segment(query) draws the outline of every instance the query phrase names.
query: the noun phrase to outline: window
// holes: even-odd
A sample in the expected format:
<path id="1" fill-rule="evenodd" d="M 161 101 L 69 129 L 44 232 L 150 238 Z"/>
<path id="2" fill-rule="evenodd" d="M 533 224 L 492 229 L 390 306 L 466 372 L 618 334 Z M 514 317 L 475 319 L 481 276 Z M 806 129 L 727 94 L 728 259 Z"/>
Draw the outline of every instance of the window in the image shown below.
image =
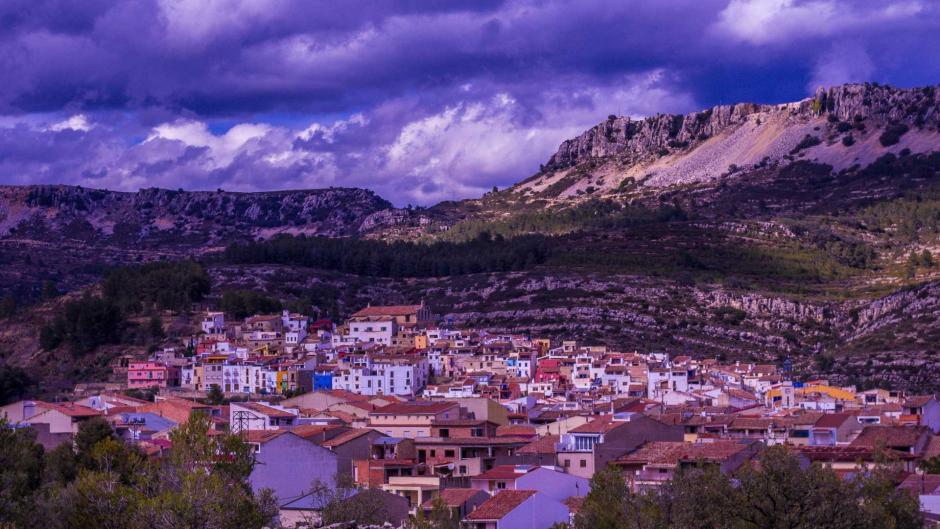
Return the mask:
<path id="1" fill-rule="evenodd" d="M 506 489 L 506 483 L 502 481 L 496 483 L 496 488 L 502 490 L 502 489 Z"/>
<path id="2" fill-rule="evenodd" d="M 564 459 L 564 467 L 568 468 L 570 465 L 571 461 L 566 459 L 565 461 Z"/>
<path id="3" fill-rule="evenodd" d="M 444 457 L 455 457 L 455 451 L 453 450 L 445 450 L 444 453 Z"/>
<path id="4" fill-rule="evenodd" d="M 580 467 L 582 468 L 586 468 L 587 464 L 585 463 L 587 463 L 585 459 L 581 459 L 580 462 Z"/>

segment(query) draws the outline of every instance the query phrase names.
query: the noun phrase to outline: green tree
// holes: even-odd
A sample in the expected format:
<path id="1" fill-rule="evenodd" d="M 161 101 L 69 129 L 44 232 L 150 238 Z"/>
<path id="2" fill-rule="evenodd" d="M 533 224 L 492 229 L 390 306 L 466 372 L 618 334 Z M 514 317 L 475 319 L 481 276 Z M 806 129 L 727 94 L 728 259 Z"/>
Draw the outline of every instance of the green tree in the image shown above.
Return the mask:
<path id="1" fill-rule="evenodd" d="M 928 249 L 924 249 L 921 254 L 920 261 L 921 265 L 927 268 L 931 268 L 934 266 L 934 262 L 932 254 Z"/>
<path id="2" fill-rule="evenodd" d="M 662 488 L 660 503 L 666 519 L 670 527 L 680 527 L 684 529 L 732 529 L 735 525 L 736 512 L 741 503 L 738 492 L 732 484 L 729 478 L 721 473 L 717 465 L 708 465 L 680 469 L 672 481 Z"/>
<path id="3" fill-rule="evenodd" d="M 740 505 L 737 514 L 743 528 L 763 529 L 772 528 L 810 529 L 821 527 L 832 529 L 853 529 L 861 526 L 862 519 L 857 496 L 830 470 L 814 464 L 803 470 L 799 460 L 784 447 L 776 446 L 766 449 L 760 457 L 758 466 L 747 466 L 738 476 L 739 481 L 738 494 Z"/>
<path id="4" fill-rule="evenodd" d="M 210 419 L 202 414 L 194 414 L 188 422 L 181 425 L 171 434 L 172 448 L 157 471 L 149 479 L 148 498 L 141 503 L 140 516 L 148 527 L 210 528 L 229 529 L 259 529 L 269 524 L 277 509 L 276 502 L 268 490 L 254 496 L 246 479 L 254 463 L 253 453 L 250 447 L 233 435 L 209 436 Z"/>
<path id="5" fill-rule="evenodd" d="M 74 438 L 74 443 L 78 458 L 82 466 L 89 468 L 92 466 L 93 452 L 93 448 L 100 442 L 114 437 L 114 432 L 110 424 L 103 417 L 92 417 L 81 424 Z"/>
<path id="6" fill-rule="evenodd" d="M 207 403 L 214 405 L 221 405 L 225 403 L 225 396 L 218 384 L 212 384 L 207 394 Z"/>
<path id="7" fill-rule="evenodd" d="M 317 504 L 323 505 L 320 515 L 322 525 L 328 525 L 336 523 L 352 522 L 358 525 L 379 525 L 388 519 L 388 512 L 378 490 L 359 488 L 348 474 L 339 474 L 334 477 L 333 483 L 324 483 L 316 480 L 312 485 L 311 494 Z M 426 519 L 423 523 L 430 523 Z"/>
<path id="8" fill-rule="evenodd" d="M 35 385 L 35 381 L 21 368 L 4 364 L 0 364 L 0 406 L 21 398 L 32 390 Z"/>
<path id="9" fill-rule="evenodd" d="M 162 340 L 165 336 L 162 320 L 159 315 L 155 314 L 150 317 L 148 326 L 151 337 L 155 340 Z"/>
<path id="10" fill-rule="evenodd" d="M 442 498 L 438 496 L 432 500 L 432 509 L 426 514 L 424 509 L 419 506 L 416 515 L 412 517 L 408 522 L 409 529 L 459 529 L 460 523 L 459 518 L 454 515 L 454 511 L 450 508 Z"/>
<path id="11" fill-rule="evenodd" d="M 629 527 L 626 503 L 630 493 L 621 471 L 615 467 L 611 466 L 594 474 L 590 481 L 590 491 L 585 498 L 583 506 L 575 518 L 574 525 L 576 529 L 622 529 Z"/>
<path id="12" fill-rule="evenodd" d="M 32 497 L 42 484 L 43 456 L 43 447 L 35 441 L 35 431 L 24 428 L 12 428 L 5 418 L 0 417 L 0 527 L 16 527 L 23 526 L 31 519 L 35 505 Z"/>

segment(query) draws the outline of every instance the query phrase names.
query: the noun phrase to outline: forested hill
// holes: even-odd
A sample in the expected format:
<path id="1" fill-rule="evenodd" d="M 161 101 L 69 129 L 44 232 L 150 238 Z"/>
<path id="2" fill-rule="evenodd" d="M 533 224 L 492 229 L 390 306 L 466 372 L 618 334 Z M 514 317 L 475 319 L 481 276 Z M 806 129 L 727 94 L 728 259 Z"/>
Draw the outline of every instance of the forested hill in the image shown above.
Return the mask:
<path id="1" fill-rule="evenodd" d="M 347 188 L 249 193 L 236 193 L 219 190 L 210 192 L 157 189 L 143 189 L 135 193 L 118 192 L 69 186 L 0 187 L 0 239 L 36 240 L 41 241 L 78 240 L 88 243 L 127 246 L 181 247 L 218 244 L 237 239 L 263 237 L 282 232 L 338 236 L 354 235 L 370 225 L 370 217 L 393 208 L 390 203 L 368 190 Z"/>

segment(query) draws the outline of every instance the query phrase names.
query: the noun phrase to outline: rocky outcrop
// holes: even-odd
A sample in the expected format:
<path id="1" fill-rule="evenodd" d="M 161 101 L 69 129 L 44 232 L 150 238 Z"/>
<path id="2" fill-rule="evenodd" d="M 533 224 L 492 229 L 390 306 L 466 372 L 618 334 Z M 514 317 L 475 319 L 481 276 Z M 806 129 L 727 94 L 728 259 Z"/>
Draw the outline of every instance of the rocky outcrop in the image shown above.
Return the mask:
<path id="1" fill-rule="evenodd" d="M 23 187 L 0 187 L 0 239 L 56 240 L 67 239 L 123 245 L 149 244 L 168 245 L 210 245 L 240 238 L 268 237 L 278 233 L 298 233 L 329 236 L 356 235 L 364 225 L 373 226 L 376 222 L 370 219 L 377 213 L 394 211 L 390 203 L 368 190 L 352 188 L 334 188 L 314 190 L 246 193 L 145 189 L 135 193 L 118 192 L 69 186 L 27 186 Z"/>
<path id="2" fill-rule="evenodd" d="M 938 91 L 933 87 L 905 90 L 868 83 L 844 85 L 818 91 L 815 97 L 792 103 L 777 105 L 762 105 L 750 103 L 717 106 L 703 111 L 682 115 L 662 114 L 637 120 L 624 116 L 612 116 L 575 138 L 564 141 L 546 165 L 549 169 L 571 166 L 592 158 L 601 158 L 615 155 L 638 159 L 656 155 L 666 150 L 693 146 L 759 115 L 769 118 L 782 116 L 788 118 L 832 116 L 834 120 L 846 122 L 868 121 L 878 127 L 888 123 L 904 123 L 912 127 L 936 129 L 940 121 Z"/>

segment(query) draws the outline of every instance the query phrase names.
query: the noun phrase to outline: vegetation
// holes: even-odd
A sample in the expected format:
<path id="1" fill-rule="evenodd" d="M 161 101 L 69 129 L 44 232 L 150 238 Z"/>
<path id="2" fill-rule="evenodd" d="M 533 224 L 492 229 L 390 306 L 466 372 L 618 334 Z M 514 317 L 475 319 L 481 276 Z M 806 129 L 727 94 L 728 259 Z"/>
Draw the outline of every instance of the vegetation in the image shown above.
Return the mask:
<path id="1" fill-rule="evenodd" d="M 905 124 L 899 123 L 895 124 L 889 125 L 879 137 L 879 141 L 882 146 L 886 147 L 897 144 L 902 136 L 909 131 L 909 127 Z"/>
<path id="2" fill-rule="evenodd" d="M 613 467 L 595 474 L 591 481 L 592 488 L 575 520 L 574 529 L 720 529 L 801 528 L 858 529 L 872 528 L 918 529 L 924 526 L 916 497 L 894 488 L 892 466 L 884 465 L 844 482 L 830 470 L 817 465 L 803 468 L 798 459 L 781 446 L 767 448 L 759 459 L 759 466 L 745 466 L 733 479 L 720 473 L 714 464 L 680 469 L 676 477 L 660 490 L 639 494 L 629 493 L 621 471 Z"/>
<path id="3" fill-rule="evenodd" d="M 65 344 L 75 356 L 81 356 L 103 345 L 123 342 L 129 318 L 144 311 L 161 310 L 187 311 L 194 302 L 200 301 L 209 291 L 210 279 L 202 266 L 192 261 L 151 263 L 136 267 L 117 268 L 108 273 L 104 282 L 101 297 L 87 293 L 79 299 L 68 301 L 54 318 L 40 329 L 39 340 L 43 350 L 51 350 Z M 152 314 L 147 331 L 152 340 L 159 340 L 163 338 L 162 322 Z"/>
<path id="4" fill-rule="evenodd" d="M 104 297 L 117 305 L 126 313 L 137 313 L 149 308 L 164 310 L 188 311 L 193 303 L 201 301 L 210 289 L 210 278 L 202 266 L 192 261 L 175 261 L 171 262 L 154 262 L 135 267 L 124 267 L 115 269 L 108 273 L 103 284 Z"/>
<path id="5" fill-rule="evenodd" d="M 256 314 L 273 313 L 281 310 L 282 306 L 279 300 L 254 291 L 244 290 L 227 290 L 223 292 L 220 303 L 221 310 L 238 319 L 244 318 L 250 315 Z"/>
<path id="6" fill-rule="evenodd" d="M 229 246 L 222 255 L 223 262 L 235 264 L 269 263 L 307 266 L 367 276 L 394 277 L 435 277 L 487 272 L 501 272 L 524 269 L 544 261 L 547 253 L 545 238 L 541 236 L 519 237 L 510 241 L 484 233 L 472 241 L 461 243 L 440 242 L 429 244 L 416 244 L 401 242 L 390 243 L 368 240 L 296 236 L 279 236 L 269 240 Z"/>
<path id="7" fill-rule="evenodd" d="M 62 311 L 52 321 L 41 328 L 39 338 L 41 347 L 46 350 L 52 350 L 62 344 L 67 345 L 75 356 L 79 356 L 91 351 L 101 345 L 119 342 L 126 322 L 125 317 L 118 305 L 109 300 L 86 294 L 82 298 L 67 302 Z"/>
<path id="8" fill-rule="evenodd" d="M 818 137 L 807 134 L 798 144 L 791 149 L 790 153 L 791 155 L 796 154 L 801 151 L 814 146 L 818 145 L 822 142 Z"/>
<path id="9" fill-rule="evenodd" d="M 35 385 L 35 381 L 21 368 L 13 366 L 9 366 L 4 363 L 0 365 L 0 406 L 13 402 L 28 394 Z"/>
<path id="10" fill-rule="evenodd" d="M 0 420 L 0 522 L 0 527 L 56 529 L 95 527 L 120 529 L 194 527 L 228 529 L 265 527 L 276 512 L 276 506 L 270 493 L 253 494 L 247 480 L 254 463 L 252 450 L 235 436 L 208 436 L 209 422 L 206 417 L 196 415 L 171 434 L 172 447 L 167 455 L 158 460 L 148 460 L 131 447 L 116 439 L 105 421 L 84 423 L 77 436 L 75 450 L 66 443 L 47 453 L 36 441 L 33 429 L 13 429 Z"/>

